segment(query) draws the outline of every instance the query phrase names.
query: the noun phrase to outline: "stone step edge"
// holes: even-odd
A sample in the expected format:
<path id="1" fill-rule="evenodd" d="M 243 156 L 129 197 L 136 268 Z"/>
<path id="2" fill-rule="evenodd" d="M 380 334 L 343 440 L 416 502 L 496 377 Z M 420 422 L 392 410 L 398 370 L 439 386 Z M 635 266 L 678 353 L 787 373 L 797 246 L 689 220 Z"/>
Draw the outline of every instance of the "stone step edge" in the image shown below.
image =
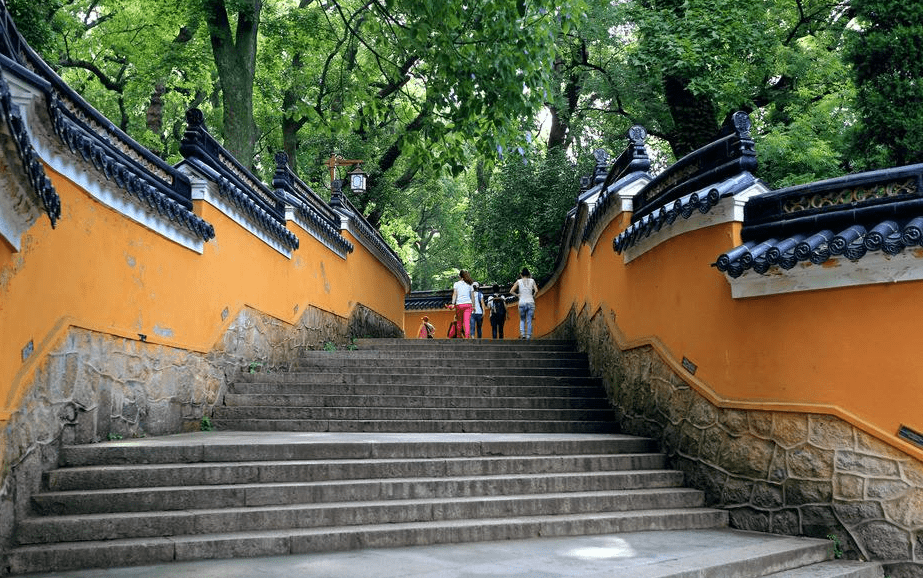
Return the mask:
<path id="1" fill-rule="evenodd" d="M 522 440 L 445 440 L 345 441 L 326 440 L 295 442 L 280 442 L 224 443 L 207 441 L 210 433 L 214 433 L 216 437 L 226 432 L 207 432 L 201 435 L 205 440 L 191 447 L 177 440 L 176 444 L 145 443 L 145 439 L 133 440 L 115 445 L 105 442 L 98 444 L 64 446 L 59 454 L 61 467 L 175 463 L 256 462 L 315 461 L 319 460 L 420 459 L 528 458 L 660 454 L 654 439 L 617 434 L 602 434 L 593 438 Z M 228 459 L 242 454 L 246 458 Z M 258 451 L 258 458 L 252 455 Z"/>
<path id="2" fill-rule="evenodd" d="M 656 564 L 632 568 L 632 578 L 655 578 L 733 576 L 752 578 L 775 576 L 779 572 L 808 567 L 828 561 L 831 557 L 829 546 L 824 540 L 790 537 L 783 538 L 774 536 L 759 546 L 748 545 L 700 555 L 686 556 Z"/>
<path id="3" fill-rule="evenodd" d="M 386 406 L 340 406 L 230 405 L 214 407 L 213 419 L 218 419 L 219 414 L 223 420 L 243 419 L 311 420 L 352 421 L 356 420 L 385 422 L 390 421 L 495 421 L 499 420 L 544 422 L 549 421 L 607 421 L 614 411 L 609 407 L 525 408 L 521 407 L 416 407 Z M 382 414 L 392 414 L 375 419 Z"/>
<path id="4" fill-rule="evenodd" d="M 449 384 L 445 383 L 445 376 L 427 376 L 415 374 L 395 374 L 387 375 L 367 373 L 362 377 L 376 377 L 376 380 L 354 379 L 361 374 L 305 373 L 300 374 L 284 373 L 273 374 L 250 374 L 242 375 L 230 382 L 231 387 L 263 387 L 267 386 L 284 387 L 347 387 L 361 390 L 367 394 L 367 390 L 372 388 L 393 389 L 447 389 L 452 388 L 460 392 L 471 390 L 482 394 L 484 390 L 508 390 L 512 392 L 527 391 L 544 391 L 570 396 L 580 393 L 573 390 L 585 390 L 594 394 L 604 391 L 603 380 L 594 377 L 554 376 L 534 377 L 522 376 L 502 376 L 481 381 L 469 380 L 464 376 L 456 376 L 457 382 Z"/>
<path id="5" fill-rule="evenodd" d="M 332 458 L 273 460 L 240 460 L 152 463 L 79 466 L 53 469 L 46 473 L 65 472 L 76 472 L 81 473 L 107 471 L 178 468 L 191 469 L 203 467 L 210 468 L 241 467 L 272 467 L 295 466 L 299 467 L 332 465 L 341 466 L 404 464 L 411 462 L 426 462 L 435 464 L 490 461 L 494 462 L 524 460 L 546 460 L 550 458 L 587 460 L 620 458 L 629 460 L 659 458 L 664 454 L 657 452 L 628 452 L 622 453 L 507 455 L 438 456 L 411 458 L 400 457 L 364 458 Z"/>
<path id="6" fill-rule="evenodd" d="M 162 487 L 176 485 L 165 481 L 165 475 L 188 486 L 209 486 L 220 480 L 224 483 L 288 483 L 298 481 L 306 481 L 391 479 L 411 476 L 438 479 L 448 475 L 474 475 L 487 476 L 530 471 L 542 464 L 545 472 L 563 473 L 584 471 L 585 455 L 574 460 L 549 464 L 547 458 L 523 458 L 511 462 L 490 464 L 491 468 L 477 467 L 486 458 L 472 458 L 466 463 L 447 464 L 448 460 L 439 459 L 423 464 L 399 460 L 378 461 L 360 460 L 341 467 L 343 460 L 290 462 L 248 462 L 103 466 L 92 466 L 53 470 L 46 475 L 45 487 L 54 491 L 75 491 L 89 489 L 111 489 L 131 487 Z M 636 468 L 647 469 L 663 469 L 665 457 L 661 454 L 612 454 L 596 467 L 596 471 L 632 471 Z M 230 477 L 245 474 L 245 479 Z M 306 470 L 313 472 L 310 476 L 305 475 Z M 396 463 L 403 471 L 394 469 Z M 535 462 L 540 459 L 544 464 Z"/>
<path id="7" fill-rule="evenodd" d="M 432 419 L 428 420 L 405 420 L 330 419 L 244 419 L 236 418 L 226 419 L 213 418 L 212 423 L 217 430 L 250 431 L 308 432 L 320 432 L 413 433 L 517 433 L 521 434 L 538 433 L 604 433 L 615 432 L 618 428 L 614 420 L 597 421 L 577 420 L 457 420 Z"/>
<path id="8" fill-rule="evenodd" d="M 680 470 L 658 469 L 592 471 L 456 476 L 353 479 L 344 479 L 298 482 L 276 482 L 182 486 L 133 487 L 39 492 L 32 495 L 35 502 L 62 502 L 75 499 L 111 499 L 128 496 L 134 498 L 141 488 L 147 493 L 167 496 L 172 493 L 194 494 L 224 492 L 257 492 L 262 496 L 258 499 L 243 495 L 241 499 L 256 506 L 266 506 L 301 502 L 283 501 L 270 501 L 265 497 L 267 492 L 290 490 L 303 490 L 333 488 L 351 493 L 364 487 L 372 489 L 406 486 L 427 486 L 436 498 L 437 487 L 464 484 L 473 484 L 475 489 L 466 497 L 505 495 L 494 493 L 495 487 L 504 483 L 533 482 L 532 487 L 519 489 L 524 495 L 544 493 L 548 491 L 540 486 L 542 482 L 554 482 L 559 480 L 600 482 L 606 480 L 637 484 L 635 488 L 623 487 L 618 489 L 681 488 L 684 474 Z M 335 500 L 323 500 L 324 496 L 313 495 L 314 503 L 327 503 Z M 173 508 L 164 509 L 161 505 L 161 511 L 190 508 L 184 504 Z M 575 490 L 559 489 L 556 493 L 565 493 L 594 490 Z M 490 487 L 482 487 L 478 482 L 491 481 Z M 132 511 L 153 511 L 152 510 L 118 510 L 126 513 Z M 613 491 L 612 487 L 600 491 Z M 389 494 L 390 490 L 386 490 L 380 493 Z"/>
<path id="9" fill-rule="evenodd" d="M 458 407 L 471 408 L 472 400 L 485 401 L 485 396 L 458 396 L 379 394 L 379 403 L 360 406 L 352 405 L 321 405 L 317 403 L 294 406 L 289 403 L 279 404 L 288 407 L 382 407 L 410 408 L 425 407 L 434 409 L 448 407 L 453 408 Z M 248 398 L 240 401 L 247 401 L 251 398 L 261 399 L 267 397 L 282 398 L 283 401 L 295 401 L 299 398 L 317 398 L 316 401 L 342 399 L 343 402 L 358 398 L 368 398 L 369 394 L 345 394 L 337 393 L 325 394 L 303 393 L 245 393 L 229 392 L 225 394 L 226 406 L 228 397 L 234 400 L 241 398 Z M 514 407 L 522 403 L 560 403 L 565 400 L 577 402 L 608 402 L 608 398 L 603 395 L 592 397 L 586 396 L 577 398 L 566 396 L 492 396 L 487 399 L 497 403 L 507 403 L 512 405 L 498 407 Z M 412 406 L 397 403 L 421 398 L 444 405 Z M 256 404 L 232 404 L 236 406 L 258 407 L 277 404 L 264 403 Z M 454 400 L 460 404 L 457 406 L 446 404 L 447 400 Z"/>
<path id="10" fill-rule="evenodd" d="M 654 529 L 683 530 L 727 527 L 728 512 L 705 508 L 693 509 L 621 512 L 604 515 L 535 516 L 500 519 L 481 519 L 445 522 L 402 523 L 332 528 L 197 535 L 181 537 L 62 543 L 18 547 L 8 551 L 9 566 L 13 574 L 56 571 L 82 568 L 132 566 L 190 560 L 296 554 L 388 547 L 556 536 L 589 535 L 624 532 L 636 532 Z M 100 565 L 101 551 L 107 555 Z"/>
<path id="11" fill-rule="evenodd" d="M 885 575 L 880 562 L 870 562 L 847 560 L 832 560 L 794 569 L 786 570 L 768 575 L 764 578 L 881 578 Z"/>
<path id="12" fill-rule="evenodd" d="M 77 525 L 88 526 L 94 524 L 115 525 L 119 532 L 126 532 L 130 526 L 140 527 L 142 532 L 151 532 L 150 537 L 172 535 L 196 535 L 202 519 L 207 524 L 214 524 L 216 519 L 233 519 L 238 516 L 258 516 L 260 525 L 267 522 L 265 516 L 292 514 L 312 519 L 311 513 L 320 514 L 322 521 L 328 515 L 355 512 L 369 513 L 380 512 L 391 518 L 388 512 L 407 509 L 426 518 L 420 522 L 451 520 L 507 518 L 510 512 L 496 506 L 522 504 L 541 510 L 548 506 L 573 508 L 575 503 L 590 503 L 595 509 L 607 504 L 605 509 L 596 509 L 579 513 L 604 514 L 618 512 L 671 510 L 703 507 L 704 495 L 702 491 L 679 487 L 666 488 L 634 489 L 501 495 L 427 498 L 360 500 L 272 505 L 154 511 L 40 516 L 30 517 L 20 522 L 18 534 L 32 539 L 31 544 L 54 543 L 46 541 L 53 532 L 50 528 L 62 525 L 70 528 L 69 534 L 73 537 Z M 322 523 L 312 527 L 344 527 L 352 525 L 367 525 L 368 522 L 351 523 L 351 519 L 334 526 Z M 167 525 L 174 534 L 162 533 Z M 471 508 L 483 508 L 480 513 L 467 510 Z M 42 535 L 42 539 L 35 539 L 36 534 Z M 517 516 L 539 515 L 525 513 Z M 572 512 L 558 515 L 576 515 Z"/>

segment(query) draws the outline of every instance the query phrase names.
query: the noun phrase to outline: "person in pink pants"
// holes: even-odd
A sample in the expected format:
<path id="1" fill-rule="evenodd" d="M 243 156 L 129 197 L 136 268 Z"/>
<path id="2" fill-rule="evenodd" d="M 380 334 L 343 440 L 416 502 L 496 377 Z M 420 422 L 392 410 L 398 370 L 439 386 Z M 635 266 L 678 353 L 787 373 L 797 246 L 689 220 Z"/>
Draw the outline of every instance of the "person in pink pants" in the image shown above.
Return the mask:
<path id="1" fill-rule="evenodd" d="M 461 329 L 464 333 L 464 338 L 470 338 L 470 322 L 473 305 L 473 296 L 474 290 L 472 284 L 473 282 L 469 272 L 463 269 L 459 273 L 459 279 L 453 286 L 452 305 L 456 308 L 459 313 Z"/>

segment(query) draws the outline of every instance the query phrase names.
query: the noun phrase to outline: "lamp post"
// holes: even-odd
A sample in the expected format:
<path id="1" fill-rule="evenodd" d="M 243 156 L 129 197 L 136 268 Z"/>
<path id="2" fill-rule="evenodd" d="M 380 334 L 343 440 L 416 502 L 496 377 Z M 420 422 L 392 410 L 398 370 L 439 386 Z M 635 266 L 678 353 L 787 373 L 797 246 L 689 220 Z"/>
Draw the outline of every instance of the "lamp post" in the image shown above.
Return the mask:
<path id="1" fill-rule="evenodd" d="M 350 188 L 354 193 L 361 194 L 366 190 L 367 174 L 361 170 L 360 166 L 363 160 L 353 159 L 344 159 L 332 153 L 330 158 L 322 164 L 330 169 L 330 177 L 331 189 L 338 188 L 334 184 L 336 177 L 336 168 L 339 167 L 356 166 L 348 175 Z"/>

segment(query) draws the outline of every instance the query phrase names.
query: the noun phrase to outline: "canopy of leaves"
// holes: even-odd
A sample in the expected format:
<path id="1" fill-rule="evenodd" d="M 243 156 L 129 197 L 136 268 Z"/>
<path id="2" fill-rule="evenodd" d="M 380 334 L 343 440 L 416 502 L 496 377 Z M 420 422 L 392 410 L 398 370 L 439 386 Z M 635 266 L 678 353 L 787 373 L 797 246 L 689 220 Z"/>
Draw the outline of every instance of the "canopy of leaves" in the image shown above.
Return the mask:
<path id="1" fill-rule="evenodd" d="M 757 175 L 776 187 L 835 176 L 851 170 L 920 161 L 923 148 L 923 53 L 920 4 L 889 0 L 622 0 L 610 3 L 579 0 L 485 0 L 480 2 L 409 0 L 7 0 L 12 14 L 31 42 L 74 88 L 135 138 L 168 160 L 177 161 L 186 108 L 202 108 L 210 130 L 268 181 L 275 152 L 285 149 L 296 172 L 319 192 L 329 184 L 323 161 L 333 154 L 364 161 L 370 185 L 364 196 L 352 198 L 404 258 L 416 289 L 444 287 L 465 266 L 484 282 L 510 282 L 524 264 L 538 277 L 551 273 L 561 225 L 576 196 L 580 162 L 601 146 L 618 155 L 632 124 L 646 127 L 656 168 L 710 141 L 725 117 L 738 109 L 751 113 L 760 167 Z"/>
<path id="2" fill-rule="evenodd" d="M 500 168 L 488 189 L 474 193 L 470 213 L 473 230 L 471 246 L 473 250 L 470 268 L 474 277 L 488 283 L 503 283 L 516 278 L 522 267 L 528 267 L 536 279 L 552 274 L 559 249 L 560 235 L 566 214 L 573 207 L 580 188 L 580 169 L 568 160 L 561 150 L 554 149 L 547 155 L 537 155 L 533 158 L 510 155 Z"/>
<path id="3" fill-rule="evenodd" d="M 859 158 L 871 161 L 862 164 L 874 166 L 900 165 L 923 162 L 923 3 L 888 0 L 853 0 L 859 23 L 859 30 L 853 34 L 847 56 L 853 64 L 858 94 L 857 108 L 861 123 L 854 151 Z"/>

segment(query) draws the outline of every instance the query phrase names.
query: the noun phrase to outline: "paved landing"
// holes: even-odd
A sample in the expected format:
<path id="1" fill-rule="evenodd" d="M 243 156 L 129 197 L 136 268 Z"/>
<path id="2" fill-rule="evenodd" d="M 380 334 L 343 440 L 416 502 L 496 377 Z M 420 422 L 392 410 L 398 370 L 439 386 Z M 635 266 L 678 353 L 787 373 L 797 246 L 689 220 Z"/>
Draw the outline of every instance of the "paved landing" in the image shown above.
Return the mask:
<path id="1" fill-rule="evenodd" d="M 365 550 L 333 553 L 245 559 L 209 560 L 162 565 L 101 570 L 97 569 L 28 576 L 50 578 L 406 578 L 604 578 L 675 576 L 683 572 L 712 565 L 732 552 L 761 551 L 768 543 L 777 542 L 780 546 L 793 538 L 723 529 L 717 530 L 647 532 L 592 536 L 571 537 Z"/>

